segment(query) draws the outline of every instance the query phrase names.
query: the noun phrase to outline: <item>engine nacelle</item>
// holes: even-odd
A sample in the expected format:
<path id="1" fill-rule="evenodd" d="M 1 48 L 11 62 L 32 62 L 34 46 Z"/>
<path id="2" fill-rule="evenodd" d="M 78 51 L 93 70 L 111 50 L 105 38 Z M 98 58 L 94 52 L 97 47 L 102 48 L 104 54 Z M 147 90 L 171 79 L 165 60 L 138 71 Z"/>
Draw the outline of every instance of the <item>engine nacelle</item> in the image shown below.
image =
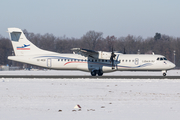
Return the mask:
<path id="1" fill-rule="evenodd" d="M 99 54 L 98 59 L 105 59 L 109 60 L 111 56 L 111 52 L 98 51 Z"/>

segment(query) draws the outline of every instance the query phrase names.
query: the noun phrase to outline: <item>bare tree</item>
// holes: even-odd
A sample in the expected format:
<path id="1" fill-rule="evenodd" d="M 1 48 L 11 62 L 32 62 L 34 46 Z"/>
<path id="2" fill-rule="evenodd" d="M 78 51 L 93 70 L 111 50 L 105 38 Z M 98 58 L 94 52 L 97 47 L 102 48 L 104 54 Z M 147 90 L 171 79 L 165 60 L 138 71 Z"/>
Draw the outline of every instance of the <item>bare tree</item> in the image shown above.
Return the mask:
<path id="1" fill-rule="evenodd" d="M 83 35 L 82 39 L 83 43 L 83 47 L 86 47 L 88 49 L 95 50 L 96 48 L 96 44 L 98 40 L 102 40 L 102 37 L 103 33 L 101 32 L 90 31 L 88 32 L 84 35 Z"/>
<path id="2" fill-rule="evenodd" d="M 107 36 L 105 40 L 106 43 L 106 47 L 108 48 L 108 51 L 112 51 L 112 47 L 114 50 L 115 44 L 115 43 L 117 39 L 115 36 Z"/>
<path id="3" fill-rule="evenodd" d="M 10 40 L 6 38 L 0 37 L 0 64 L 4 65 L 9 64 L 9 61 L 7 59 L 8 56 L 12 55 L 12 46 Z"/>

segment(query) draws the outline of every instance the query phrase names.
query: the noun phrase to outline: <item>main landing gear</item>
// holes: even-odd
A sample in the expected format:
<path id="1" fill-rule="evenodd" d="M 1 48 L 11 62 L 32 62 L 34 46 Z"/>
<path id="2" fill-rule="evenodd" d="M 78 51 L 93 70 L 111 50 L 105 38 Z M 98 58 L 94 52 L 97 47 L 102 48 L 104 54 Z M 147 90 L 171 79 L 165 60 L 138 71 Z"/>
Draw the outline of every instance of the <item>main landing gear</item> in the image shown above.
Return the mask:
<path id="1" fill-rule="evenodd" d="M 96 76 L 97 73 L 98 76 L 102 76 L 103 75 L 103 71 L 101 70 L 92 70 L 91 73 L 92 76 Z"/>
<path id="2" fill-rule="evenodd" d="M 166 76 L 167 71 L 165 70 L 162 71 L 164 77 L 165 76 Z"/>

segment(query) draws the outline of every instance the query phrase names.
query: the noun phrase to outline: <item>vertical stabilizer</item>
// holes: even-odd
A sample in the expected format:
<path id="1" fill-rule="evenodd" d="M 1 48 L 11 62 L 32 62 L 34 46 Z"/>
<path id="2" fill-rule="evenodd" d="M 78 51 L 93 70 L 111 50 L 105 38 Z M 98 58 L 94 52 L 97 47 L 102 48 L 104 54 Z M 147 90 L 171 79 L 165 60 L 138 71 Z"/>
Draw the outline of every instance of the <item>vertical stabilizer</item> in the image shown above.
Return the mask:
<path id="1" fill-rule="evenodd" d="M 21 29 L 17 28 L 8 28 L 9 35 L 11 40 L 14 51 L 16 56 L 23 56 L 28 55 L 41 54 L 45 52 L 45 50 L 40 49 L 37 47 L 32 43 L 28 40 L 24 34 Z"/>

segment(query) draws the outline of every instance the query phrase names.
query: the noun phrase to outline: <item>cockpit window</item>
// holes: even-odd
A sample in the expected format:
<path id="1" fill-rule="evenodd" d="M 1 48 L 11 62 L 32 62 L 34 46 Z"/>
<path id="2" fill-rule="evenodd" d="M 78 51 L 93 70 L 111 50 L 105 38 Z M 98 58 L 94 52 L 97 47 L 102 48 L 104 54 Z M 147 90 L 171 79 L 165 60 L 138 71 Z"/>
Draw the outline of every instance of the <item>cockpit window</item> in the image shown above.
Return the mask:
<path id="1" fill-rule="evenodd" d="M 167 60 L 165 57 L 161 58 L 163 57 L 159 58 L 156 59 L 162 61 L 163 60 Z"/>

